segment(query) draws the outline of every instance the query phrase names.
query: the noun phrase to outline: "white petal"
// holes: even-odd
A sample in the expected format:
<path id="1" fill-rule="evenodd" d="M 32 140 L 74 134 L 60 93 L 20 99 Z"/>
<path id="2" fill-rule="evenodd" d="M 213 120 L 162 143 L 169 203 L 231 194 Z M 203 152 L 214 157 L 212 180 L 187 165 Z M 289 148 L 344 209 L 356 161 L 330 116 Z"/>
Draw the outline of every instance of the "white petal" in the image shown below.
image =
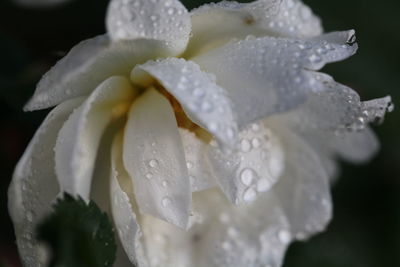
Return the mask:
<path id="1" fill-rule="evenodd" d="M 260 193 L 268 191 L 278 180 L 283 170 L 284 164 L 284 157 L 280 142 L 273 132 L 262 124 L 254 124 L 241 132 L 240 131 L 238 144 L 236 150 L 222 150 L 217 147 L 210 149 L 210 161 L 213 167 L 213 170 L 223 191 L 231 202 L 237 204 L 254 201 Z"/>
<path id="2" fill-rule="evenodd" d="M 352 162 L 357 163 L 361 163 L 370 160 L 378 151 L 380 147 L 379 141 L 372 130 L 368 126 L 364 129 L 359 131 L 353 132 L 348 132 L 337 134 L 329 141 L 331 150 L 337 153 L 343 159 Z"/>
<path id="3" fill-rule="evenodd" d="M 219 267 L 242 266 L 266 266 L 277 267 L 281 266 L 286 248 L 291 239 L 286 219 L 273 195 L 265 194 L 256 201 L 248 205 L 240 206 L 233 206 L 218 190 L 208 190 L 194 193 L 192 219 L 192 227 L 186 232 L 171 225 L 151 217 L 145 216 L 142 223 L 145 243 L 152 266 L 196 266 Z"/>
<path id="4" fill-rule="evenodd" d="M 323 40 L 299 40 L 267 37 L 256 39 L 250 39 L 226 45 L 192 59 L 206 71 L 215 74 L 217 78 L 217 84 L 227 89 L 234 104 L 234 108 L 238 115 L 239 126 L 242 127 L 249 123 L 275 113 L 285 111 L 303 103 L 310 92 L 322 90 L 324 87 L 322 83 L 315 79 L 315 74 L 309 70 L 317 70 L 323 67 L 326 63 L 342 59 L 356 52 L 356 44 L 346 44 L 347 40 L 343 37 L 344 33 L 334 33 L 338 38 L 334 43 Z M 351 37 L 352 30 L 346 33 Z M 340 44 L 337 40 L 341 40 Z"/>
<path id="5" fill-rule="evenodd" d="M 113 218 L 118 235 L 124 249 L 130 260 L 134 264 L 138 264 L 138 266 L 143 266 L 146 264 L 143 259 L 143 249 L 140 241 L 141 233 L 133 205 L 129 196 L 133 194 L 132 189 L 132 183 L 130 178 L 123 165 L 122 152 L 122 134 L 117 136 L 114 142 L 112 150 L 112 158 L 111 162 L 112 166 L 111 173 L 110 189 L 111 201 L 111 209 Z"/>
<path id="6" fill-rule="evenodd" d="M 281 114 L 272 119 L 277 122 L 284 123 L 304 137 L 315 148 L 319 147 L 325 149 L 327 153 L 333 155 L 337 153 L 343 158 L 355 162 L 361 162 L 367 160 L 373 156 L 379 148 L 379 144 L 372 132 L 368 129 L 364 130 L 370 122 L 379 122 L 383 120 L 385 113 L 393 110 L 390 96 L 365 102 L 361 101 L 357 93 L 351 89 L 334 81 L 330 76 L 316 73 L 316 78 L 320 80 L 324 87 L 323 91 L 311 93 L 306 103 L 297 109 L 282 115 Z"/>
<path id="7" fill-rule="evenodd" d="M 180 134 L 182 139 L 189 176 L 191 183 L 192 192 L 200 191 L 216 186 L 216 181 L 211 171 L 210 164 L 208 161 L 207 153 L 208 149 L 208 144 L 204 143 L 201 139 L 197 138 L 195 134 L 185 129 L 179 128 Z"/>
<path id="8" fill-rule="evenodd" d="M 27 104 L 24 109 L 29 111 L 51 107 L 71 98 L 90 94 L 99 84 L 109 77 L 119 75 L 127 77 L 135 64 L 140 64 L 152 58 L 171 55 L 162 43 L 154 40 L 138 40 L 122 42 L 111 44 L 108 35 L 103 35 L 82 42 L 76 46 L 48 72 L 44 75 L 38 85 L 34 95 Z"/>
<path id="9" fill-rule="evenodd" d="M 131 78 L 134 83 L 145 83 L 145 72 L 154 77 L 165 87 L 165 89 L 175 97 L 183 107 L 188 117 L 194 122 L 202 127 L 215 136 L 220 142 L 231 145 L 235 142 L 237 133 L 236 116 L 232 108 L 232 105 L 227 95 L 226 90 L 215 84 L 215 77 L 201 70 L 198 65 L 193 62 L 175 58 L 169 58 L 161 61 L 149 61 L 142 65 L 138 66 L 132 71 Z"/>
<path id="10" fill-rule="evenodd" d="M 190 182 L 188 173 L 182 144 L 177 125 L 172 108 L 167 99 L 153 89 L 149 89 L 134 102 L 129 112 L 124 138 L 123 155 L 124 164 L 133 182 L 135 195 L 140 211 L 160 218 L 183 228 L 187 226 L 189 212 L 191 200 L 191 193 Z"/>
<path id="11" fill-rule="evenodd" d="M 164 41 L 176 51 L 183 51 L 187 43 L 191 29 L 190 17 L 186 9 L 179 0 L 174 0 L 120 0 L 112 0 L 108 8 L 106 24 L 108 32 L 114 41 L 121 40 L 130 40 L 142 38 Z"/>
<path id="12" fill-rule="evenodd" d="M 248 8 L 253 14 L 255 21 L 260 24 L 261 27 L 270 31 L 280 36 L 301 37 L 308 37 L 320 35 L 323 31 L 320 20 L 317 16 L 315 16 L 309 7 L 300 0 L 261 0 L 249 4 Z M 268 5 L 271 6 L 271 2 L 280 4 L 275 14 L 268 16 Z"/>
<path id="13" fill-rule="evenodd" d="M 16 167 L 8 193 L 8 205 L 10 215 L 14 224 L 20 256 L 25 266 L 36 266 L 44 263 L 46 259 L 41 258 L 41 252 L 44 248 L 39 244 L 35 238 L 35 228 L 37 224 L 47 213 L 51 211 L 51 204 L 59 192 L 59 187 L 54 169 L 54 148 L 56 141 L 57 135 L 64 122 L 75 107 L 81 103 L 83 99 L 74 99 L 61 104 L 51 111 L 34 136 L 23 156 Z"/>
<path id="14" fill-rule="evenodd" d="M 207 4 L 191 12 L 193 36 L 190 41 L 185 55 L 189 57 L 196 55 L 208 50 L 222 45 L 236 39 L 243 39 L 247 36 L 251 35 L 261 37 L 265 36 L 298 37 L 309 37 L 321 34 L 322 30 L 319 19 L 313 15 L 309 8 L 299 1 L 295 0 L 286 0 L 282 1 L 270 0 L 261 0 L 246 4 L 242 4 L 235 2 L 229 2 L 225 1 L 215 4 L 216 3 Z"/>
<path id="15" fill-rule="evenodd" d="M 289 220 L 292 234 L 298 239 L 304 239 L 308 237 L 312 234 L 324 230 L 332 215 L 332 207 L 329 183 L 329 179 L 322 164 L 317 155 L 308 145 L 307 143 L 287 128 L 279 128 L 274 125 L 273 129 L 277 132 L 285 150 L 285 170 L 281 178 L 274 188 L 274 191 L 279 199 L 286 214 Z"/>
<path id="16" fill-rule="evenodd" d="M 78 109 L 75 110 L 60 131 L 55 149 L 56 169 L 57 176 L 62 190 L 74 195 L 80 195 L 83 199 L 88 200 L 90 189 L 94 165 L 99 143 L 106 127 L 112 120 L 120 117 L 128 109 L 130 104 L 136 93 L 126 78 L 116 76 L 108 79 L 101 84 Z"/>

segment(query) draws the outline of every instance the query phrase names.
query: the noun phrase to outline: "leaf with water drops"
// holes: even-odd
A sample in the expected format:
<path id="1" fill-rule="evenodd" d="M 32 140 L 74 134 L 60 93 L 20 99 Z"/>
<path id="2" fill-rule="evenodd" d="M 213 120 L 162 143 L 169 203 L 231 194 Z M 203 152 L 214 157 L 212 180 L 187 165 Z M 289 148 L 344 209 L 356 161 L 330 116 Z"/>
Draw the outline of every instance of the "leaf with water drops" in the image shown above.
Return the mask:
<path id="1" fill-rule="evenodd" d="M 163 41 L 174 50 L 178 52 L 183 50 L 187 43 L 191 29 L 190 17 L 185 7 L 177 0 L 112 0 L 109 6 L 106 21 L 108 33 L 114 41 L 123 40 L 146 39 L 150 39 Z"/>
<path id="2" fill-rule="evenodd" d="M 54 212 L 44 219 L 38 226 L 38 237 L 50 246 L 52 253 L 52 257 L 50 261 L 50 266 L 104 267 L 112 266 L 115 259 L 116 245 L 112 225 L 106 213 L 103 213 L 94 202 L 90 201 L 87 205 L 84 200 L 80 198 L 76 199 L 70 195 L 64 194 L 63 198 L 58 199 L 54 206 Z"/>
<path id="3" fill-rule="evenodd" d="M 228 44 L 191 59 L 199 64 L 202 69 L 217 76 L 219 85 L 229 90 L 229 95 L 233 103 L 234 109 L 237 113 L 239 126 L 243 127 L 250 123 L 270 115 L 286 111 L 296 107 L 305 102 L 310 92 L 324 90 L 324 85 L 317 78 L 314 71 L 320 69 L 327 63 L 341 60 L 354 54 L 357 48 L 356 44 L 347 44 L 348 38 L 352 38 L 354 31 L 336 32 L 313 39 L 305 40 L 267 37 L 257 38 L 250 36 L 245 40 Z"/>

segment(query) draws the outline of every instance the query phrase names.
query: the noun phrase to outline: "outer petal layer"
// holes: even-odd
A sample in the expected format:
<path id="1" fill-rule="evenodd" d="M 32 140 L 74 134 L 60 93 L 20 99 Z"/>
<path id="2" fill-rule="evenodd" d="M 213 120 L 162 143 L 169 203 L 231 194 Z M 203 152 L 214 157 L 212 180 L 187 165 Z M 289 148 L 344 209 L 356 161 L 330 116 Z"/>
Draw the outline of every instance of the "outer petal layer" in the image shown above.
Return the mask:
<path id="1" fill-rule="evenodd" d="M 230 100 L 227 95 L 226 90 L 215 84 L 215 77 L 201 70 L 198 65 L 193 62 L 174 58 L 169 58 L 161 61 L 151 61 L 136 67 L 131 74 L 131 78 L 134 83 L 146 83 L 146 79 L 145 74 L 146 72 L 157 79 L 179 102 L 183 107 L 187 115 L 192 121 L 206 129 L 217 138 L 221 142 L 232 146 L 236 140 L 237 130 L 236 117 Z"/>
<path id="2" fill-rule="evenodd" d="M 261 124 L 255 124 L 242 131 L 239 135 L 239 142 L 235 150 L 225 150 L 215 147 L 210 150 L 210 160 L 216 177 L 223 191 L 231 202 L 237 204 L 254 201 L 258 195 L 269 190 L 278 180 L 283 170 L 284 164 L 284 157 L 280 142 L 275 134 L 268 128 Z"/>
<path id="3" fill-rule="evenodd" d="M 76 109 L 64 125 L 59 133 L 55 149 L 56 169 L 57 176 L 62 190 L 74 195 L 80 195 L 83 199 L 88 200 L 92 178 L 93 170 L 99 143 L 106 127 L 112 120 L 120 117 L 128 109 L 130 104 L 134 97 L 135 92 L 127 79 L 123 77 L 112 77 L 102 83 L 78 109 Z"/>
<path id="4" fill-rule="evenodd" d="M 119 75 L 127 77 L 135 64 L 140 64 L 152 58 L 171 55 L 163 43 L 155 40 L 145 40 L 141 39 L 116 43 L 111 44 L 108 35 L 102 35 L 82 42 L 76 46 L 48 72 L 41 79 L 33 96 L 27 104 L 24 109 L 28 111 L 47 108 L 58 104 L 66 100 L 74 97 L 88 95 L 101 83 L 109 77 Z"/>
<path id="5" fill-rule="evenodd" d="M 8 194 L 8 204 L 9 210 L 15 229 L 21 259 L 26 266 L 34 266 L 45 265 L 46 253 L 44 249 L 37 241 L 34 236 L 36 224 L 51 210 L 51 204 L 59 192 L 59 187 L 54 169 L 55 165 L 53 147 L 55 146 L 57 135 L 61 127 L 72 111 L 76 107 L 82 102 L 82 99 L 75 99 L 63 103 L 51 111 L 36 133 L 18 164 L 15 170 Z"/>
<path id="6" fill-rule="evenodd" d="M 393 110 L 390 96 L 365 102 L 361 101 L 357 93 L 351 89 L 334 81 L 330 76 L 321 74 L 316 74 L 316 78 L 323 84 L 324 89 L 319 92 L 314 92 L 310 94 L 306 103 L 293 111 L 275 116 L 274 121 L 285 124 L 305 138 L 316 150 L 323 150 L 332 156 L 338 154 L 343 158 L 355 162 L 362 162 L 372 157 L 379 148 L 378 142 L 374 135 L 367 125 L 371 122 L 380 122 L 384 119 L 385 113 Z"/>
<path id="7" fill-rule="evenodd" d="M 130 260 L 134 264 L 139 264 L 139 266 L 147 266 L 146 262 L 143 259 L 143 250 L 140 239 L 142 234 L 137 219 L 130 197 L 133 193 L 133 189 L 131 180 L 123 165 L 122 152 L 122 135 L 119 135 L 115 138 L 112 150 L 110 191 L 111 199 L 111 209 L 115 225 L 118 231 L 118 235 L 124 249 Z"/>
<path id="8" fill-rule="evenodd" d="M 285 151 L 285 170 L 281 178 L 274 188 L 274 191 L 279 199 L 289 221 L 292 234 L 298 239 L 304 239 L 315 233 L 324 230 L 332 215 L 332 207 L 329 180 L 328 176 L 317 154 L 309 147 L 307 143 L 289 129 L 280 127 L 273 126 L 274 129 L 280 137 Z"/>
<path id="9" fill-rule="evenodd" d="M 107 15 L 107 26 L 108 32 L 114 41 L 123 40 L 130 40 L 142 38 L 164 41 L 169 46 L 179 53 L 178 51 L 183 51 L 187 43 L 191 29 L 190 17 L 186 9 L 179 0 L 111 0 Z"/>
<path id="10" fill-rule="evenodd" d="M 311 10 L 300 1 L 296 0 L 261 0 L 246 4 L 242 4 L 235 2 L 229 2 L 225 1 L 215 4 L 207 4 L 191 12 L 192 18 L 192 28 L 193 36 L 190 40 L 186 54 L 190 57 L 200 53 L 227 43 L 235 39 L 244 39 L 247 35 L 252 35 L 260 37 L 266 36 L 287 37 L 307 37 L 316 36 L 322 33 L 322 29 L 319 19 L 312 14 Z"/>
<path id="11" fill-rule="evenodd" d="M 142 222 L 145 244 L 152 266 L 204 266 L 215 267 L 248 266 L 260 267 L 265 266 L 277 267 L 281 266 L 285 250 L 291 239 L 286 219 L 273 195 L 266 193 L 253 203 L 241 206 L 234 206 L 217 190 L 208 190 L 194 193 L 192 218 L 191 219 L 191 228 L 186 232 L 171 225 L 151 217 L 144 217 Z"/>
<path id="12" fill-rule="evenodd" d="M 326 41 L 323 37 L 313 40 L 298 40 L 268 37 L 256 39 L 252 38 L 247 40 L 229 44 L 192 59 L 205 70 L 216 75 L 217 79 L 217 84 L 229 90 L 229 94 L 231 98 L 238 115 L 238 123 L 241 128 L 249 123 L 275 113 L 282 112 L 295 107 L 304 102 L 310 92 L 324 90 L 324 85 L 316 79 L 316 75 L 309 70 L 317 70 L 323 67 L 326 63 L 341 60 L 355 53 L 357 46 L 353 43 L 348 43 L 349 39 L 353 40 L 354 32 L 350 31 L 345 33 L 340 32 L 330 34 Z M 336 36 L 335 40 L 332 36 Z"/>
<path id="13" fill-rule="evenodd" d="M 149 89 L 134 102 L 128 114 L 128 121 L 125 130 L 123 152 L 123 156 L 124 164 L 133 182 L 135 195 L 140 211 L 160 218 L 183 228 L 187 227 L 190 206 L 191 202 L 191 193 L 190 182 L 184 154 L 184 150 L 182 145 L 173 111 L 167 99 L 153 89 Z"/>

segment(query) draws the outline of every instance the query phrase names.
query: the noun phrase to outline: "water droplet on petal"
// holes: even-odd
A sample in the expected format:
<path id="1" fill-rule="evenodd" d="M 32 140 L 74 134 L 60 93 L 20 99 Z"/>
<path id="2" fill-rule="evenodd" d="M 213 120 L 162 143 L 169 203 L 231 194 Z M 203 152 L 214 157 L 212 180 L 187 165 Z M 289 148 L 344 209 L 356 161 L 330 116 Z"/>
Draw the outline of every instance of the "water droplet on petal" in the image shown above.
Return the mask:
<path id="1" fill-rule="evenodd" d="M 253 180 L 256 176 L 256 175 L 253 169 L 247 168 L 245 168 L 241 173 L 240 177 L 243 184 L 247 186 L 250 186 L 252 184 Z"/>
<path id="2" fill-rule="evenodd" d="M 244 201 L 249 202 L 251 202 L 255 200 L 257 195 L 256 191 L 252 188 L 248 188 L 250 189 L 247 189 L 244 193 L 243 197 Z"/>
<path id="3" fill-rule="evenodd" d="M 241 150 L 244 152 L 248 152 L 250 151 L 252 147 L 251 148 L 251 144 L 248 139 L 242 139 L 241 144 Z"/>
<path id="4" fill-rule="evenodd" d="M 158 165 L 158 161 L 154 159 L 153 159 L 149 161 L 149 166 L 153 168 L 157 167 Z"/>
<path id="5" fill-rule="evenodd" d="M 289 243 L 291 239 L 291 235 L 289 231 L 285 230 L 280 230 L 278 233 L 278 237 L 280 241 L 284 244 L 288 244 Z"/>
<path id="6" fill-rule="evenodd" d="M 257 191 L 260 192 L 266 192 L 270 187 L 270 182 L 265 178 L 260 179 L 257 183 Z"/>
<path id="7" fill-rule="evenodd" d="M 169 206 L 172 202 L 172 200 L 168 197 L 164 197 L 162 200 L 162 206 L 165 207 Z"/>

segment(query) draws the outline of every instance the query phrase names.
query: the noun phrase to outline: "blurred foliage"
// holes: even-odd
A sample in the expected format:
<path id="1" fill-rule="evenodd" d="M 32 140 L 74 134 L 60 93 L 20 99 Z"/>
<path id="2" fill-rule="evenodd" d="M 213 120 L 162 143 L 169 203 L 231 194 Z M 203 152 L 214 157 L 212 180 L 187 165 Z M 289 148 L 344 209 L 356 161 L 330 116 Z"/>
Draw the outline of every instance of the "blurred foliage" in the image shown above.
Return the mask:
<path id="1" fill-rule="evenodd" d="M 80 198 L 76 199 L 70 195 L 65 194 L 63 199 L 58 199 L 57 202 L 53 207 L 53 213 L 46 217 L 38 227 L 38 238 L 48 244 L 52 252 L 52 258 L 50 262 L 50 267 L 108 267 L 112 266 L 115 260 L 116 252 L 116 244 L 112 225 L 106 213 L 103 213 L 96 204 L 91 200 L 87 205 L 84 200 Z"/>
<path id="2" fill-rule="evenodd" d="M 7 0 L 0 0 L 0 102 L 1 106 L 0 157 L 1 166 L 0 193 L 0 261 L 7 261 L 12 266 L 16 266 L 17 259 L 12 228 L 6 209 L 6 192 L 14 166 L 46 112 L 22 113 L 22 107 L 33 91 L 36 83 L 43 73 L 69 50 L 73 45 L 82 40 L 105 32 L 104 19 L 108 0 L 77 0 L 65 5 L 49 9 L 26 9 L 18 8 Z M 326 232 L 313 238 L 308 242 L 295 244 L 290 247 L 284 267 L 306 266 L 311 267 L 386 267 L 400 266 L 400 169 L 400 112 L 396 109 L 381 126 L 375 127 L 382 144 L 382 150 L 372 162 L 364 166 L 354 166 L 343 163 L 342 177 L 333 188 L 334 210 L 334 218 Z M 334 76 L 336 80 L 357 90 L 364 100 L 391 94 L 395 104 L 399 107 L 400 92 L 398 82 L 400 68 L 400 36 L 397 32 L 400 28 L 400 0 L 377 1 L 373 0 L 337 0 L 333 1 L 303 0 L 320 16 L 327 31 L 355 28 L 360 48 L 356 55 L 345 61 L 329 65 L 323 70 Z M 209 1 L 183 0 L 186 7 L 192 8 Z"/>

